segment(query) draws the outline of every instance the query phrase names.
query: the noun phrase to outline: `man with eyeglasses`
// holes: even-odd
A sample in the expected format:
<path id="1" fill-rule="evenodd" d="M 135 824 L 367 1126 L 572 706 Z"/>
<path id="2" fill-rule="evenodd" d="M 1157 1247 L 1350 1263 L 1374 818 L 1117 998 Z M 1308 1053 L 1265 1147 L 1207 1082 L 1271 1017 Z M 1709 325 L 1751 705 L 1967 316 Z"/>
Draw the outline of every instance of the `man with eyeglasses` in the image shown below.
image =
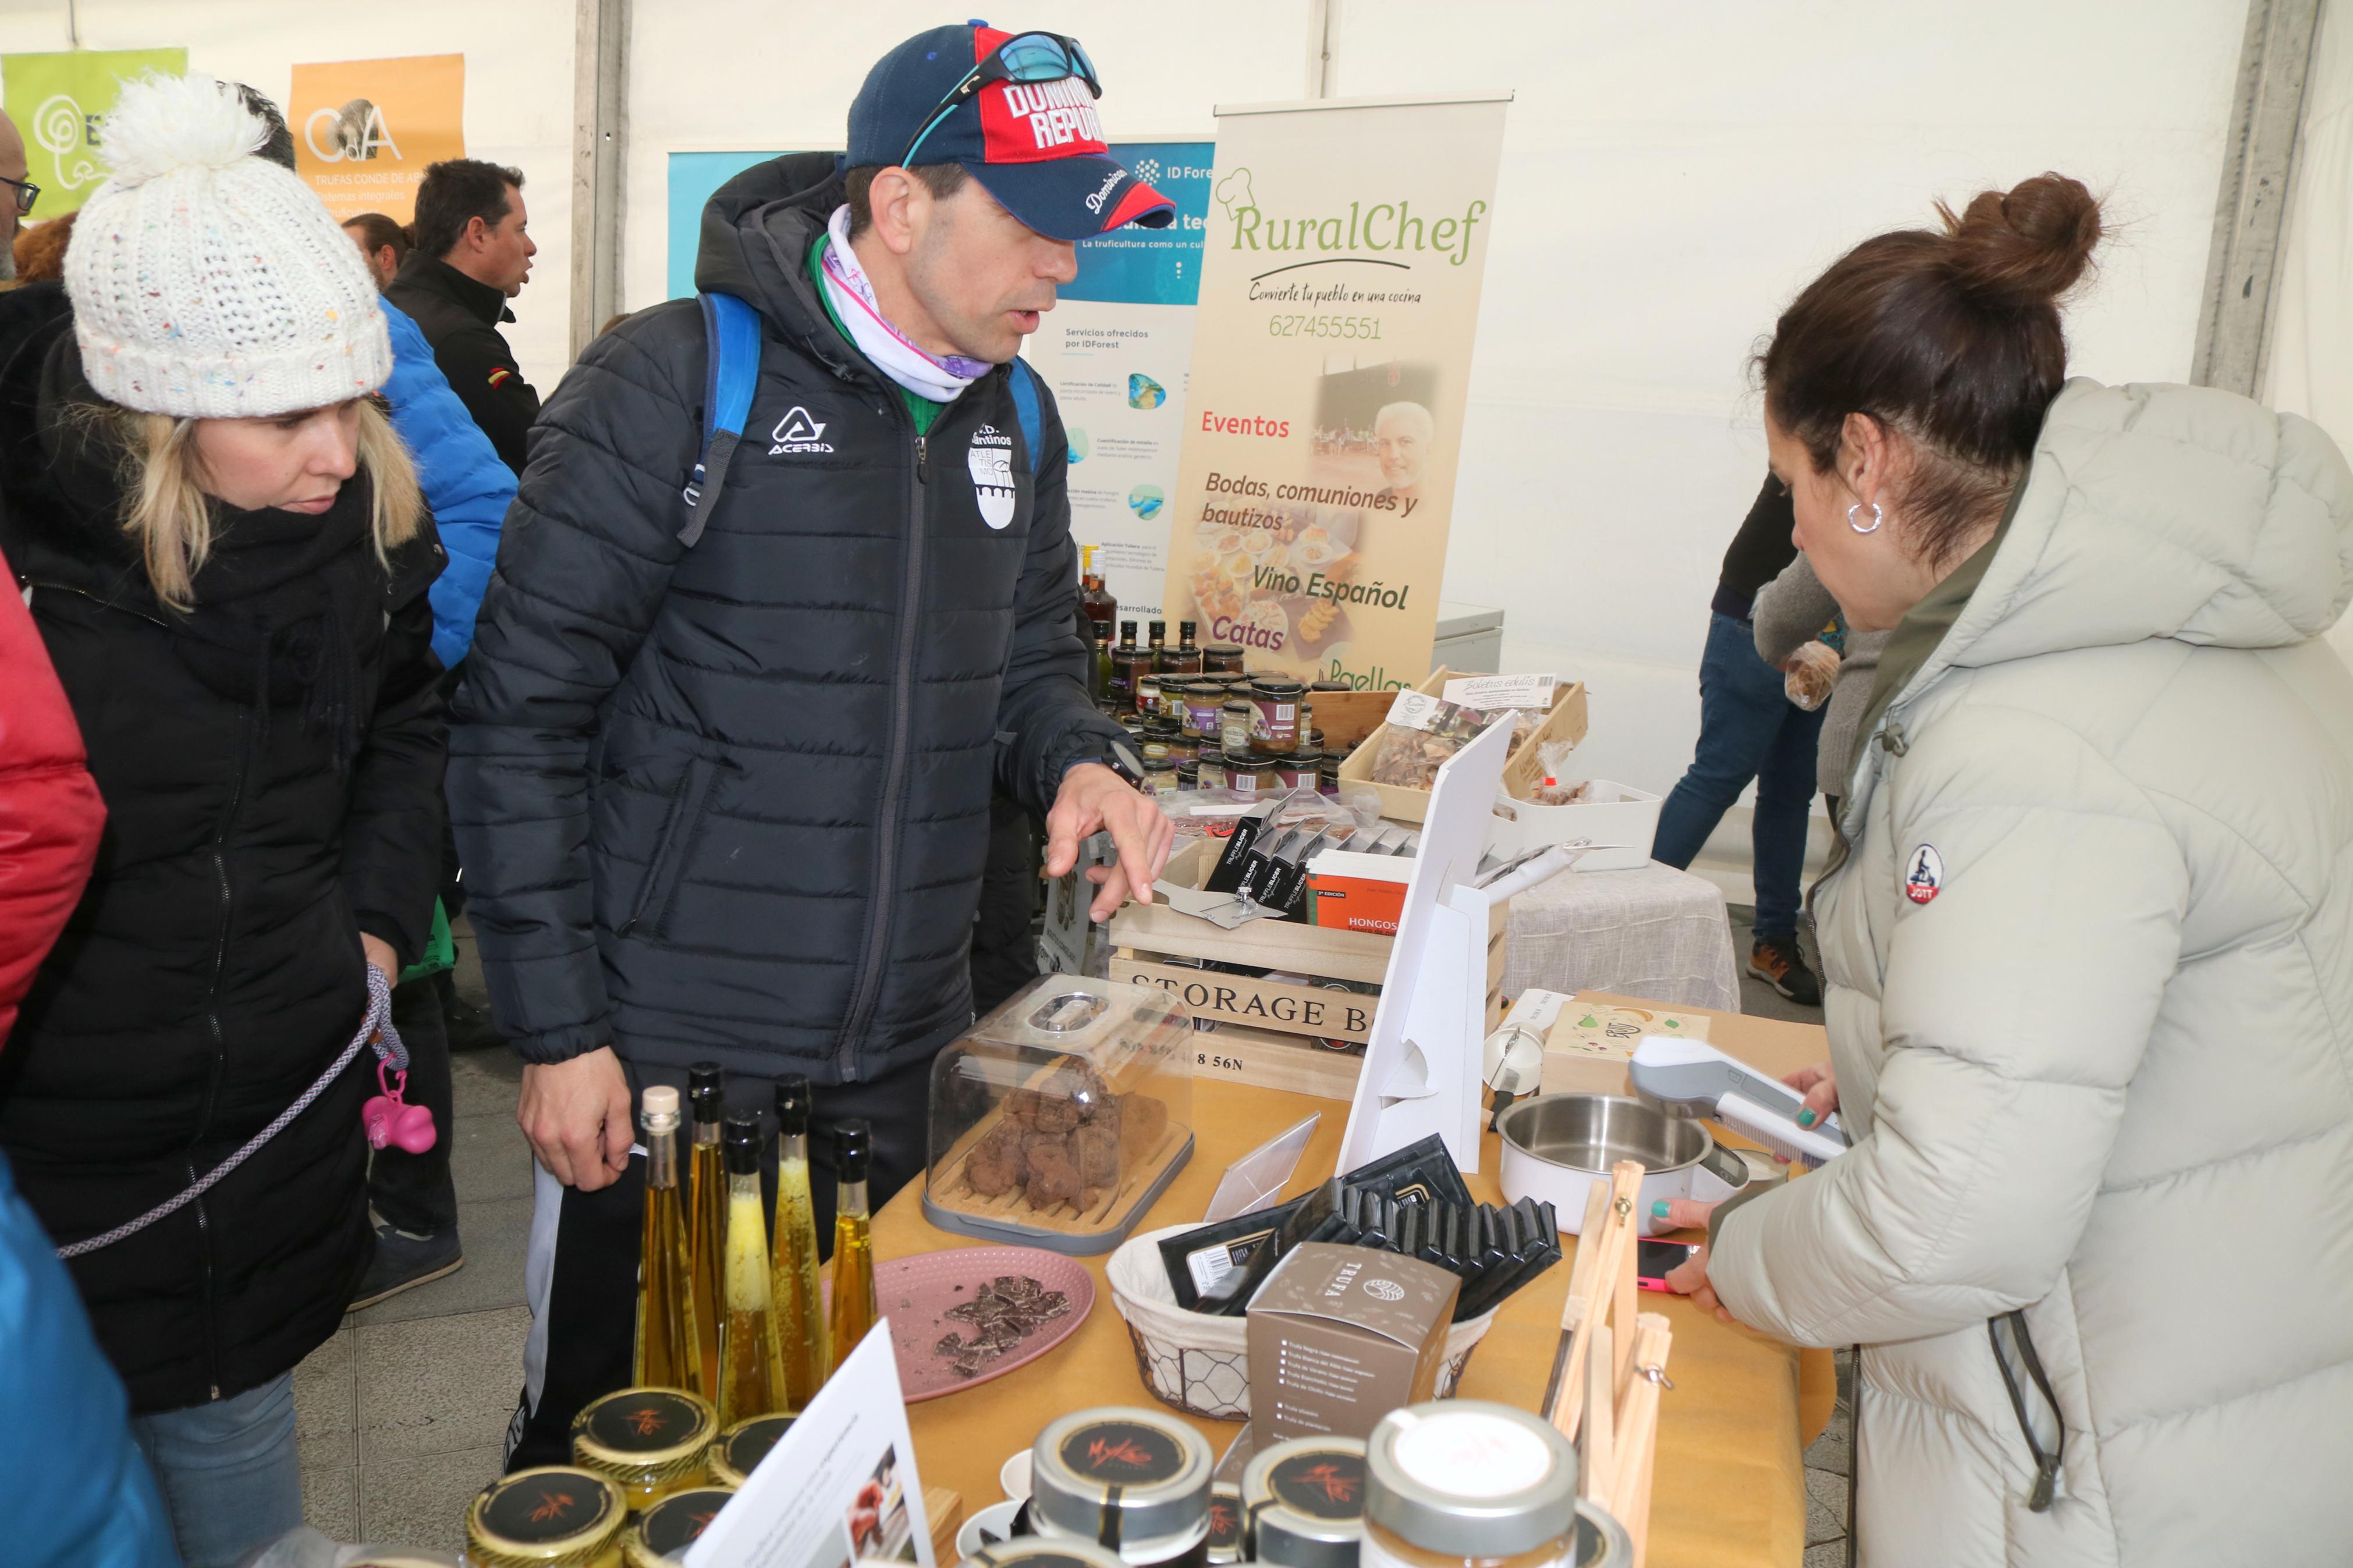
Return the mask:
<path id="1" fill-rule="evenodd" d="M 22 217 L 33 210 L 40 187 L 29 182 L 27 154 L 21 134 L 9 116 L 0 112 L 0 280 L 13 280 L 16 275 L 13 249 Z"/>
<path id="2" fill-rule="evenodd" d="M 966 957 L 996 786 L 1047 818 L 1047 873 L 1067 872 L 1087 836 L 1107 829 L 1118 858 L 1098 870 L 1097 919 L 1151 889 L 1173 829 L 1127 779 L 1124 733 L 1088 702 L 1066 482 L 1068 444 L 1050 394 L 1008 363 L 1076 270 L 1074 241 L 1131 223 L 1167 225 L 1174 207 L 1107 155 L 1095 113 L 1096 69 L 1072 39 L 971 24 L 931 29 L 892 50 L 871 71 L 849 111 L 847 157 L 791 155 L 750 169 L 717 192 L 703 214 L 697 287 L 748 302 L 759 319 L 758 381 L 739 445 L 703 456 L 709 360 L 703 309 L 685 300 L 640 311 L 597 340 L 542 412 L 456 706 L 449 794 L 495 1014 L 526 1063 L 518 1117 L 540 1160 L 527 1280 L 533 1323 L 510 1465 L 563 1459 L 575 1411 L 629 1379 L 643 1167 L 630 1159 L 634 1095 L 707 1060 L 729 1071 L 728 1111 L 766 1111 L 781 1076 L 815 1080 L 814 1153 L 826 1165 L 844 1118 L 871 1121 L 875 1203 L 923 1169 L 930 1059 L 971 1021 Z M 818 1181 L 819 1235 L 829 1238 L 833 1181 Z"/>

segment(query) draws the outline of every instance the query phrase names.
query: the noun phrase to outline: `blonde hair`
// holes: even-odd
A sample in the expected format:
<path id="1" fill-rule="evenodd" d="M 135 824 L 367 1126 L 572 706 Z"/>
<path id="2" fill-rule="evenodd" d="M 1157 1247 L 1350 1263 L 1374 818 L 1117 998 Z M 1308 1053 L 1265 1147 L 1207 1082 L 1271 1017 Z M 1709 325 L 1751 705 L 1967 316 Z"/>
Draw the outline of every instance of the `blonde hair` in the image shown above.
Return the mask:
<path id="1" fill-rule="evenodd" d="M 195 444 L 195 419 L 124 409 L 110 405 L 103 411 L 125 447 L 126 491 L 123 526 L 141 548 L 150 584 L 163 604 L 184 612 L 193 605 L 193 578 L 207 559 L 213 542 L 212 499 L 202 485 L 202 468 Z M 371 486 L 371 533 L 380 563 L 394 548 L 416 537 L 421 528 L 422 499 L 413 460 L 383 412 L 369 399 L 359 404 L 356 479 L 364 479 Z"/>

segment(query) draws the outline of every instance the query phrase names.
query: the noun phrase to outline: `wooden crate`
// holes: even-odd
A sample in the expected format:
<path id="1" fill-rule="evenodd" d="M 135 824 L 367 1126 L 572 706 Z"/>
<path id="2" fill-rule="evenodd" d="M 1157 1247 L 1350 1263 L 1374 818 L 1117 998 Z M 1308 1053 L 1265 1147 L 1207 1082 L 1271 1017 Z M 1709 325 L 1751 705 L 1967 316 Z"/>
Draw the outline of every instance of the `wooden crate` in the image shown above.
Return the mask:
<path id="1" fill-rule="evenodd" d="M 1586 688 L 1581 681 L 1556 685 L 1549 714 L 1505 763 L 1504 782 L 1512 794 L 1524 799 L 1540 764 L 1536 748 L 1540 742 L 1565 740 L 1577 743 L 1585 739 L 1588 721 Z M 1426 820 L 1430 791 L 1373 783 L 1371 771 L 1387 727 L 1385 723 L 1371 731 L 1344 762 L 1339 773 L 1344 791 L 1352 784 L 1373 788 L 1379 795 L 1385 818 L 1417 824 Z M 1447 680 L 1465 678 L 1469 673 L 1440 666 L 1416 689 L 1428 695 L 1439 695 Z"/>
<path id="2" fill-rule="evenodd" d="M 1345 692 L 1322 691 L 1310 693 L 1315 728 L 1323 732 L 1324 751 L 1345 756 L 1383 722 L 1397 693 L 1392 689 L 1369 689 Z"/>
<path id="3" fill-rule="evenodd" d="M 1361 1043 L 1369 1037 L 1378 992 L 1332 989 L 1330 981 L 1377 986 L 1385 980 L 1394 937 L 1263 918 L 1231 931 L 1156 902 L 1124 905 L 1111 922 L 1111 978 L 1135 984 L 1160 985 L 1171 991 L 1194 1016 L 1244 1027 Z M 1163 877 L 1182 886 L 1198 888 L 1214 867 L 1225 840 L 1206 838 L 1172 856 Z M 1492 1001 L 1503 973 L 1505 909 L 1491 910 L 1487 988 Z M 1174 962 L 1187 959 L 1223 963 L 1306 976 L 1305 984 L 1249 976 Z"/>
<path id="4" fill-rule="evenodd" d="M 1197 1079 L 1213 1079 L 1345 1101 L 1352 1100 L 1364 1060 L 1362 1048 L 1335 1049 L 1302 1036 L 1228 1024 L 1211 1031 L 1198 1031 L 1193 1041 L 1193 1069 Z"/>

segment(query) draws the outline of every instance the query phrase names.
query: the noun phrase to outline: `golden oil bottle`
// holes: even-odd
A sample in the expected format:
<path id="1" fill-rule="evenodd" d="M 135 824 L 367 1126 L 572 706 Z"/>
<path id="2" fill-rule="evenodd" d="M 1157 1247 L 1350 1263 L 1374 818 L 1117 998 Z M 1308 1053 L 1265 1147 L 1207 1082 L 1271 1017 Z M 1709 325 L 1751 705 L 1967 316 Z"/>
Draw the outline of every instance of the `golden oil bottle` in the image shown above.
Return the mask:
<path id="1" fill-rule="evenodd" d="M 723 1109 L 723 1080 L 721 1068 L 705 1062 L 689 1069 L 688 1099 L 691 1109 L 693 1131 L 686 1207 L 691 1274 L 702 1372 L 700 1392 L 716 1402 L 719 1374 L 720 1322 L 725 1308 L 721 1280 L 725 1252 L 726 1186 L 720 1143 Z"/>
<path id="2" fill-rule="evenodd" d="M 871 1128 L 865 1119 L 844 1119 L 836 1130 L 836 1171 L 839 1182 L 828 1334 L 831 1365 L 837 1369 L 854 1349 L 878 1317 L 868 1186 L 871 1155 Z"/>
<path id="3" fill-rule="evenodd" d="M 648 1152 L 633 1384 L 638 1387 L 669 1387 L 709 1396 L 705 1386 L 683 1204 L 680 1189 L 676 1139 L 680 1120 L 680 1095 L 675 1088 L 656 1085 L 644 1090 L 641 1102 L 643 1134 Z"/>
<path id="4" fill-rule="evenodd" d="M 820 1266 L 807 1154 L 811 1091 L 807 1078 L 793 1075 L 778 1081 L 774 1094 L 779 1130 L 778 1169 L 771 1271 L 771 1295 L 784 1381 L 781 1408 L 794 1415 L 804 1409 L 829 1372 L 824 1307 L 820 1289 Z"/>
<path id="5" fill-rule="evenodd" d="M 744 1116 L 726 1121 L 723 1144 L 728 1190 L 726 1247 L 723 1281 L 726 1310 L 722 1323 L 718 1409 L 721 1426 L 782 1409 L 785 1382 L 770 1297 L 771 1285 L 765 1215 L 759 1172 L 760 1129 L 754 1117 Z"/>

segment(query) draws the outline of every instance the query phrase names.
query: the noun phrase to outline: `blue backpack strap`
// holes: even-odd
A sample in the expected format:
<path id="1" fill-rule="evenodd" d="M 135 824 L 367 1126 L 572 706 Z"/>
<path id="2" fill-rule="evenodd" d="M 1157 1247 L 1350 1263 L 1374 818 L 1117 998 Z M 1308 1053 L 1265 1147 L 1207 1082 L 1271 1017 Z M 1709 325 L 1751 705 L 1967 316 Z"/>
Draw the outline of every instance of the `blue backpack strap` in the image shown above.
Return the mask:
<path id="1" fill-rule="evenodd" d="M 1026 362 L 1017 357 L 1009 364 L 1009 385 L 1016 405 L 1018 422 L 1028 452 L 1029 468 L 1034 479 L 1038 472 L 1042 459 L 1042 418 L 1035 373 Z"/>
<path id="2" fill-rule="evenodd" d="M 702 446 L 692 476 L 682 493 L 689 515 L 677 538 L 690 548 L 698 541 L 723 488 L 726 473 L 743 433 L 758 381 L 763 337 L 762 321 L 755 309 L 738 297 L 720 292 L 703 292 L 699 296 L 706 336 L 706 381 Z"/>

